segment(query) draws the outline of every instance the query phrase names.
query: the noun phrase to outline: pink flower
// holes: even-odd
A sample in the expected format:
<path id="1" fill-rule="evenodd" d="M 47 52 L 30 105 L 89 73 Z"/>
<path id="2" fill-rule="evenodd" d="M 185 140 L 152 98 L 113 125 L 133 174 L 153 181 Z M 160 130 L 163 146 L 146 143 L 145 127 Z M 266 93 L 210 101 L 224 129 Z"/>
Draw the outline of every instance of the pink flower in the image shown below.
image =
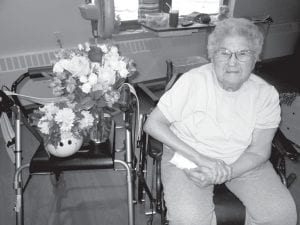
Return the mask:
<path id="1" fill-rule="evenodd" d="M 94 47 L 91 47 L 89 52 L 88 53 L 88 57 L 91 61 L 92 62 L 99 62 L 99 64 L 102 60 L 103 53 L 100 47 L 92 46 Z"/>

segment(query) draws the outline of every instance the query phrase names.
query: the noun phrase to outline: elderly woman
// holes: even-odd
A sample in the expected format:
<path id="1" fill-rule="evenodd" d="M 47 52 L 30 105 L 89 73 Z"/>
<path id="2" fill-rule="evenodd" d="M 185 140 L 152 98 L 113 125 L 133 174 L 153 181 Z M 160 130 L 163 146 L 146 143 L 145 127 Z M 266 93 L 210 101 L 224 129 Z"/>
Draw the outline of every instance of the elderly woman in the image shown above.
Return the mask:
<path id="1" fill-rule="evenodd" d="M 162 96 L 157 106 L 150 115 L 144 127 L 145 132 L 164 143 L 164 150 L 162 172 L 165 194 L 165 198 L 168 210 L 168 219 L 171 225 L 216 225 L 216 218 L 212 199 L 214 185 L 223 183 L 242 201 L 246 208 L 246 225 L 295 225 L 297 220 L 295 204 L 289 192 L 282 183 L 269 161 L 272 140 L 280 121 L 280 110 L 278 93 L 275 88 L 251 72 L 261 52 L 263 43 L 263 36 L 257 27 L 251 22 L 245 19 L 230 18 L 218 23 L 208 39 L 208 54 L 212 63 L 193 69 L 181 76 L 174 86 Z"/>

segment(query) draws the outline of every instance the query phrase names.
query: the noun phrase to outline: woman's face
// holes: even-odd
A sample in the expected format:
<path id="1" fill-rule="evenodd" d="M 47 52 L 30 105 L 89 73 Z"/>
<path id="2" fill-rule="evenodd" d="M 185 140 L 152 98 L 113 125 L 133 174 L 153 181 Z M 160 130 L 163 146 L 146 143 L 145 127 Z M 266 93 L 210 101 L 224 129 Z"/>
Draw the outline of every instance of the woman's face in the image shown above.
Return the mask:
<path id="1" fill-rule="evenodd" d="M 241 36 L 228 36 L 223 39 L 219 46 L 219 51 L 217 50 L 214 54 L 212 61 L 214 68 L 215 73 L 219 84 L 222 88 L 228 91 L 237 91 L 242 85 L 249 77 L 255 65 L 257 58 L 251 48 L 250 44 L 247 39 Z M 224 59 L 227 55 L 229 59 Z M 230 56 L 231 52 L 233 54 Z M 237 55 L 239 56 L 237 60 Z"/>

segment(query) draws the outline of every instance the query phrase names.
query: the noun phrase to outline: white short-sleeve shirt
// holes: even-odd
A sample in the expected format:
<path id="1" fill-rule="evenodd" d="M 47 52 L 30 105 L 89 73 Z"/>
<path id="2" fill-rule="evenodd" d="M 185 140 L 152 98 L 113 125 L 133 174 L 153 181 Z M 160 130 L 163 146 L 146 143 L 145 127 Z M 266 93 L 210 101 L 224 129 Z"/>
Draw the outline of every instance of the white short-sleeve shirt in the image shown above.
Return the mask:
<path id="1" fill-rule="evenodd" d="M 252 140 L 252 133 L 255 128 L 261 129 L 276 128 L 280 121 L 280 110 L 278 93 L 275 88 L 262 79 L 252 73 L 249 78 L 238 91 L 232 92 L 227 92 L 219 86 L 214 73 L 212 64 L 210 63 L 190 71 L 182 75 L 172 88 L 163 95 L 158 103 L 158 107 L 171 124 L 171 129 L 176 136 L 199 152 L 207 156 L 223 160 L 227 163 L 230 164 L 237 160 L 250 144 Z"/>

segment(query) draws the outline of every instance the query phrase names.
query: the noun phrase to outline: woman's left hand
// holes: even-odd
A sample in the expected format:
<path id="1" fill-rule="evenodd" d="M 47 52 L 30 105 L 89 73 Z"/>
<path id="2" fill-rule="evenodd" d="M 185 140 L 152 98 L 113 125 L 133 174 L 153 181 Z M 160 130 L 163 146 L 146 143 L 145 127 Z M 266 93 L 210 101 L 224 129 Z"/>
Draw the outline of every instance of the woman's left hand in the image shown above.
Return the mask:
<path id="1" fill-rule="evenodd" d="M 190 179 L 197 185 L 201 187 L 206 187 L 213 184 L 213 177 L 211 172 L 209 168 L 202 167 L 198 167 L 194 169 L 184 169 L 184 171 L 188 177 Z"/>
<path id="2" fill-rule="evenodd" d="M 216 162 L 217 166 L 214 168 L 213 173 L 213 183 L 216 184 L 221 184 L 231 179 L 232 177 L 232 170 L 231 166 L 227 165 L 224 161 L 220 160 L 217 160 Z"/>

